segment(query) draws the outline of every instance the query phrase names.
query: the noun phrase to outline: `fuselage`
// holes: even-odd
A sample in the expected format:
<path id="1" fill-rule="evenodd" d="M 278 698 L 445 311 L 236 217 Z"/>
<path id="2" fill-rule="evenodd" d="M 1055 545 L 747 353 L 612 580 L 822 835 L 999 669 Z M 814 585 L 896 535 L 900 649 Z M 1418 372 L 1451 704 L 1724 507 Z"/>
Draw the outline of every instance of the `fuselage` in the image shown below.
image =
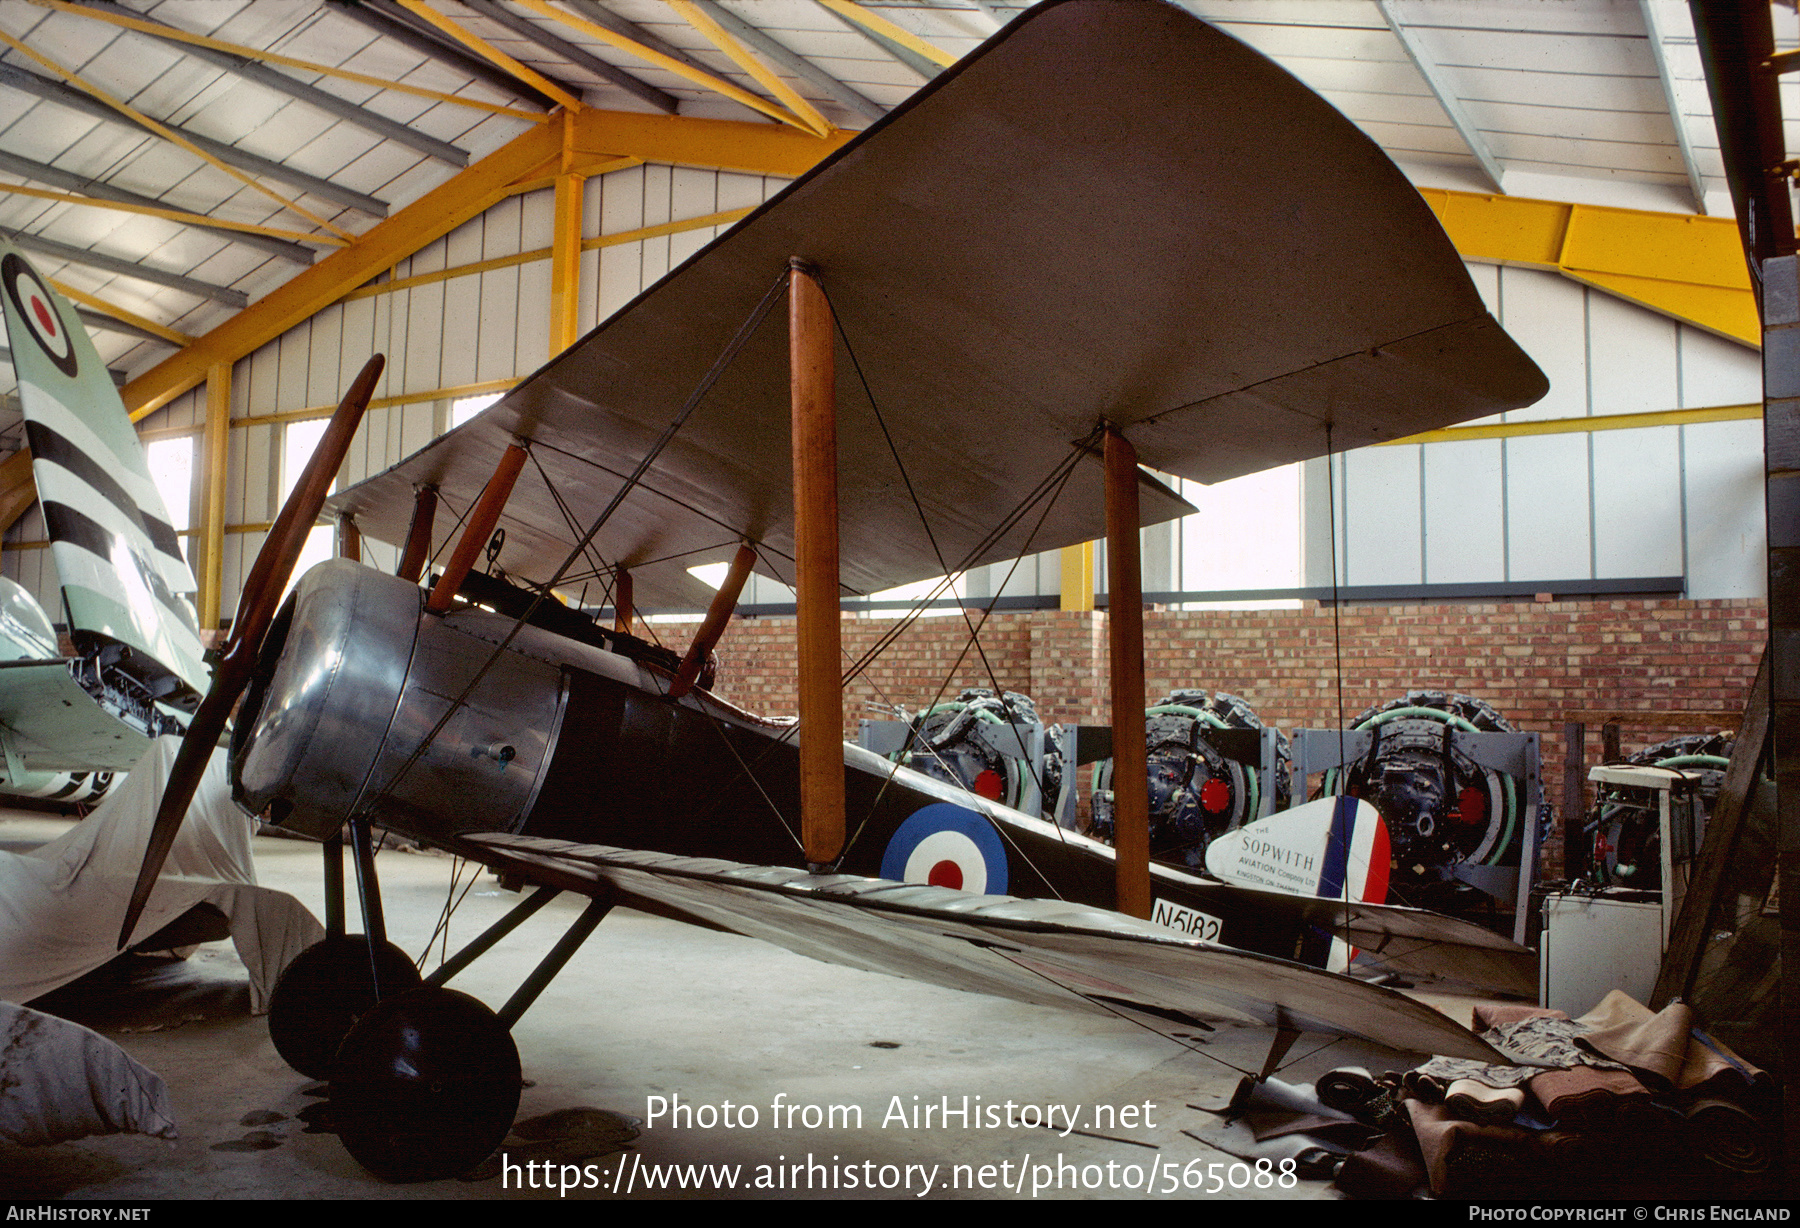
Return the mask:
<path id="1" fill-rule="evenodd" d="M 670 700 L 668 671 L 628 649 L 585 643 L 474 606 L 429 614 L 417 585 L 336 560 L 307 574 L 272 635 L 234 735 L 233 774 L 240 803 L 283 827 L 324 839 L 354 813 L 427 842 L 449 844 L 470 833 L 503 831 L 592 844 L 772 865 L 801 866 L 797 725 L 755 716 L 701 690 Z M 846 847 L 835 868 L 844 873 L 938 883 L 970 890 L 1112 907 L 1115 880 L 1112 848 L 845 744 Z M 1218 883 L 1156 865 L 1153 892 L 1161 919 L 1195 936 L 1291 957 L 1297 938 L 1292 924 L 1261 917 Z"/>

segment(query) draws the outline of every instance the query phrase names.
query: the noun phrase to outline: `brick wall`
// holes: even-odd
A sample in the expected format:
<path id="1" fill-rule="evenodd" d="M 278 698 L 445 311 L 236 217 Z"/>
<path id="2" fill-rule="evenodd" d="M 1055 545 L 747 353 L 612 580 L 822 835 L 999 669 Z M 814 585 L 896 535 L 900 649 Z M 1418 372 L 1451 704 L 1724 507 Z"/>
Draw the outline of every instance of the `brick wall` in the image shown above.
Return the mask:
<path id="1" fill-rule="evenodd" d="M 1462 691 L 1487 699 L 1520 729 L 1541 733 L 1546 798 L 1560 801 L 1563 721 L 1578 710 L 1739 710 L 1746 700 L 1767 631 L 1762 600 L 1619 600 L 1615 601 L 1346 607 L 1335 621 L 1331 609 L 1145 612 L 1147 704 L 1180 685 L 1230 691 L 1244 697 L 1265 721 L 1284 729 L 1338 727 L 1337 656 L 1342 658 L 1342 713 L 1345 719 L 1414 688 Z M 1046 722 L 1106 721 L 1108 673 L 1105 613 L 997 612 L 982 623 L 979 651 L 968 646 L 968 626 L 958 615 L 920 619 L 896 639 L 846 691 L 846 737 L 874 703 L 898 703 L 916 710 L 965 686 L 998 686 L 1030 695 Z M 734 621 L 720 647 L 719 693 L 749 709 L 773 715 L 795 711 L 793 619 Z M 898 620 L 853 618 L 843 623 L 847 661 L 860 658 L 897 629 Z M 1623 723 L 1622 743 L 1627 752 L 1676 734 L 1717 728 L 1701 722 L 1680 726 Z M 1598 759 L 1598 730 L 1589 729 L 1588 763 Z"/>

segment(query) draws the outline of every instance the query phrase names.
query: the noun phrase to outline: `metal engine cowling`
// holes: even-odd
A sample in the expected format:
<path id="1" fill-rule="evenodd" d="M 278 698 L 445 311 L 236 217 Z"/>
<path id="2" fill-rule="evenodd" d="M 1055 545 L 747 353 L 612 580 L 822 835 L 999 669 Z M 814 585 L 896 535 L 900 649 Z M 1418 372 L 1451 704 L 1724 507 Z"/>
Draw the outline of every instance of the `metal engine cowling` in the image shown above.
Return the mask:
<path id="1" fill-rule="evenodd" d="M 231 740 L 234 789 L 240 804 L 282 826 L 316 838 L 327 838 L 358 810 L 424 835 L 517 830 L 530 810 L 556 738 L 568 689 L 561 661 L 570 654 L 563 640 L 552 653 L 542 631 L 522 627 L 434 737 L 433 731 L 513 628 L 513 619 L 474 607 L 439 616 L 423 612 L 424 592 L 412 583 L 339 559 L 315 567 L 301 581 L 272 628 Z"/>

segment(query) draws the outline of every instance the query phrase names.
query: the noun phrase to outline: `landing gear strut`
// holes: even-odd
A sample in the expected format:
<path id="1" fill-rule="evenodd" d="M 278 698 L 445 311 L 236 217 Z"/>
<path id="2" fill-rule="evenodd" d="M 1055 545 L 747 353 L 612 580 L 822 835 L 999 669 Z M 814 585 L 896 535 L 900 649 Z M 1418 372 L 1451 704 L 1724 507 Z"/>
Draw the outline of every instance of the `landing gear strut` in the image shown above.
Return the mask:
<path id="1" fill-rule="evenodd" d="M 610 900 L 594 899 L 497 1014 L 468 994 L 444 988 L 445 983 L 560 893 L 556 887 L 541 887 L 423 981 L 410 959 L 386 940 L 369 827 L 363 820 L 350 821 L 365 935 L 344 934 L 341 843 L 326 843 L 328 937 L 305 952 L 284 973 L 271 1002 L 270 1029 L 278 1051 L 300 1073 L 330 1079 L 330 1116 L 347 1150 L 376 1176 L 401 1183 L 455 1177 L 487 1157 L 504 1139 L 517 1113 L 522 1085 L 521 1064 L 510 1030 L 610 909 Z"/>

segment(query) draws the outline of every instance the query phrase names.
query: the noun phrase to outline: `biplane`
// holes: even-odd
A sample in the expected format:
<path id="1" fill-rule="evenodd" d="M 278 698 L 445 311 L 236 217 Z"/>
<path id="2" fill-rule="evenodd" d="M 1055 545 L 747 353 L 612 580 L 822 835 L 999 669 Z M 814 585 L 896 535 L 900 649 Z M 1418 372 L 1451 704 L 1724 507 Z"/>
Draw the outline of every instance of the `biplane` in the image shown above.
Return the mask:
<path id="1" fill-rule="evenodd" d="M 0 306 L 16 376 L 25 436 L 75 655 L 63 657 L 49 616 L 23 586 L 0 579 L 0 794 L 75 803 L 97 800 L 117 773 L 131 768 L 157 737 L 181 733 L 209 681 L 190 597 L 197 587 L 120 397 L 75 311 L 10 244 L 0 241 Z"/>
<path id="2" fill-rule="evenodd" d="M 615 904 L 763 938 L 819 958 L 1022 999 L 1170 1019 L 1225 1018 L 1276 1028 L 1268 1070 L 1300 1030 L 1362 1036 L 1402 1048 L 1499 1060 L 1490 1045 L 1403 994 L 1286 959 L 1298 929 L 1320 923 L 1372 950 L 1441 949 L 1446 935 L 1430 915 L 1223 887 L 1143 857 L 1143 695 L 1137 530 L 1183 513 L 1183 500 L 1143 466 L 1207 482 L 1531 404 L 1546 380 L 1488 314 L 1452 246 L 1398 168 L 1329 105 L 1262 57 L 1170 4 L 1066 0 L 1037 6 L 473 419 L 382 474 L 323 502 L 379 363 L 358 378 L 259 556 L 211 690 L 187 735 L 197 765 L 241 696 L 231 755 L 239 801 L 279 826 L 326 841 L 332 936 L 289 969 L 270 1016 L 277 1047 L 302 1072 L 331 1075 L 332 1115 L 350 1152 L 377 1174 L 403 1180 L 458 1172 L 498 1145 L 518 1105 L 520 1066 L 508 1027 Z M 1105 535 L 1109 543 L 1118 852 L 843 743 L 839 599 Z M 378 825 L 469 857 L 537 888 L 511 915 L 424 980 L 384 939 L 370 831 Z M 710 691 L 704 666 L 752 569 L 797 590 L 799 721 L 758 718 Z M 559 890 L 591 897 L 589 908 L 498 1013 L 444 983 Z M 616 604 L 712 602 L 685 654 L 658 647 L 564 605 L 552 594 L 581 578 L 603 578 Z M 322 507 L 403 548 L 397 576 L 338 559 L 313 569 L 276 611 L 298 544 Z M 191 765 L 177 764 L 133 903 L 140 906 L 181 813 Z M 1451 933 L 1459 959 L 1507 965 L 1511 945 L 1472 927 Z M 344 934 L 342 833 L 353 848 L 366 933 Z M 725 583 L 709 595 L 688 569 L 728 559 Z M 450 553 L 426 589 L 427 558 L 440 542 Z M 463 511 L 455 533 L 435 525 L 437 507 Z M 1188 933 L 1216 921 L 1231 947 Z"/>

